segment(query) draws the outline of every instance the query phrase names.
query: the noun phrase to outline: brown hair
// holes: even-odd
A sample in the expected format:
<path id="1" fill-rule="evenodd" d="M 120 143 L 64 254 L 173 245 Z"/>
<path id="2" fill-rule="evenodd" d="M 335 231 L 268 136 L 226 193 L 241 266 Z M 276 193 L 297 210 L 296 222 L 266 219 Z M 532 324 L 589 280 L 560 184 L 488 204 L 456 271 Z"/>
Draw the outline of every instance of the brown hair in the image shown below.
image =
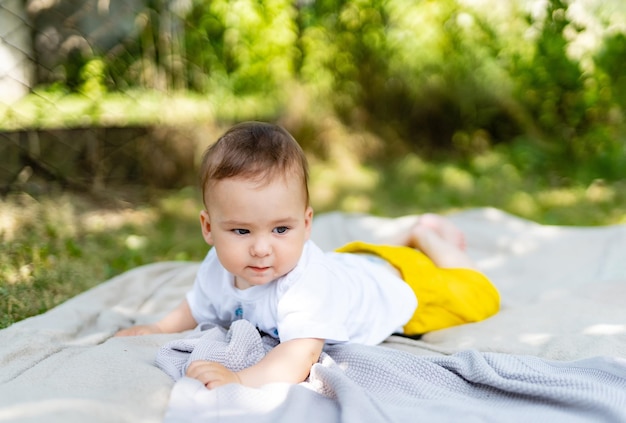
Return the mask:
<path id="1" fill-rule="evenodd" d="M 202 191 L 203 201 L 206 207 L 206 191 L 210 184 L 223 179 L 235 177 L 250 178 L 257 178 L 261 181 L 270 181 L 277 176 L 286 176 L 291 175 L 300 178 L 304 189 L 306 202 L 305 206 L 309 205 L 308 178 L 308 167 L 307 160 L 302 149 L 288 131 L 277 125 L 261 122 L 243 122 L 232 127 L 204 152 L 200 170 L 200 182 Z"/>

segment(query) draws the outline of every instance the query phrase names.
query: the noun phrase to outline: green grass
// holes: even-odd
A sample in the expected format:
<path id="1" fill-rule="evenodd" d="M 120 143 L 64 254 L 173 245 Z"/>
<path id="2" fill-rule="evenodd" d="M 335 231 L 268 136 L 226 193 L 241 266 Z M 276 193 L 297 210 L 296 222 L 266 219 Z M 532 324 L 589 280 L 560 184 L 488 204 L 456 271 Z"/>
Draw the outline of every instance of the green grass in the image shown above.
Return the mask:
<path id="1" fill-rule="evenodd" d="M 24 193 L 12 195 L 0 201 L 0 327 L 5 327 L 24 318 L 41 313 L 117 274 L 140 265 L 163 260 L 201 260 L 208 248 L 200 235 L 198 215 L 201 205 L 196 189 L 190 188 L 179 191 L 153 194 L 152 199 L 141 204 L 118 203 L 114 208 L 86 197 L 63 193 L 36 198 Z M 392 163 L 364 165 L 349 157 L 312 163 L 311 195 L 317 213 L 330 210 L 357 211 L 389 216 L 431 211 L 445 214 L 473 207 L 491 206 L 541 223 L 584 226 L 626 223 L 626 181 L 612 183 L 596 180 L 586 184 L 574 182 L 557 185 L 538 175 L 523 175 L 511 164 L 504 153 L 488 152 L 463 163 L 454 161 L 428 162 L 411 153 Z"/>
<path id="2" fill-rule="evenodd" d="M 224 97 L 201 95 L 188 92 L 159 92 L 152 90 L 129 90 L 118 93 L 103 93 L 91 96 L 80 93 L 70 93 L 59 90 L 37 90 L 13 104 L 0 103 L 0 130 L 8 131 L 26 128 L 42 128 L 85 127 L 145 125 L 180 125 L 211 121 L 217 119 L 242 120 L 244 116 L 272 116 L 279 107 L 272 98 Z"/>
<path id="3" fill-rule="evenodd" d="M 586 182 L 535 174 L 523 174 L 512 164 L 506 153 L 492 151 L 475 156 L 470 161 L 426 161 L 412 153 L 389 163 L 366 166 L 359 165 L 349 160 L 338 163 L 322 163 L 312 166 L 312 195 L 317 211 L 340 210 L 363 212 L 391 216 L 431 211 L 446 213 L 474 207 L 495 207 L 516 215 L 545 224 L 585 226 L 626 223 L 626 179 L 611 182 L 598 178 Z"/>
<path id="4" fill-rule="evenodd" d="M 36 199 L 26 194 L 13 195 L 0 203 L 0 327 L 5 327 L 26 317 L 38 314 L 99 283 L 130 268 L 160 260 L 200 260 L 208 250 L 200 234 L 197 214 L 199 209 L 192 189 L 167 194 L 160 200 L 148 205 L 106 208 L 85 198 L 66 194 Z"/>

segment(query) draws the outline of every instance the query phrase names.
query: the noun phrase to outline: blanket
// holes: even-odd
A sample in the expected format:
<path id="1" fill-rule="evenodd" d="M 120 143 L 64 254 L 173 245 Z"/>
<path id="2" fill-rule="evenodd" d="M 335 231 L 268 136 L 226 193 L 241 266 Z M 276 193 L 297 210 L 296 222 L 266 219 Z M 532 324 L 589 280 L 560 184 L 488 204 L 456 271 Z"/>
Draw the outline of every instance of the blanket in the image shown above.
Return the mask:
<path id="1" fill-rule="evenodd" d="M 172 392 L 170 405 L 165 417 L 165 422 L 243 421 L 268 422 L 400 422 L 423 421 L 447 422 L 468 421 L 518 422 L 626 422 L 626 360 L 604 357 L 598 357 L 570 362 L 545 361 L 536 357 L 497 353 L 480 353 L 471 349 L 451 356 L 419 356 L 391 349 L 358 345 L 336 345 L 326 347 L 318 363 L 313 366 L 308 381 L 299 385 L 274 384 L 256 390 L 236 385 L 208 390 L 196 379 L 182 378 L 190 361 L 201 359 L 219 362 L 236 371 L 257 363 L 275 343 L 269 336 L 261 337 L 255 327 L 245 320 L 234 322 L 228 331 L 217 327 L 198 331 L 183 339 L 169 342 L 157 353 L 156 364 L 177 381 Z"/>
<path id="2" fill-rule="evenodd" d="M 499 289 L 502 299 L 502 311 L 486 321 L 431 332 L 418 341 L 392 336 L 379 347 L 328 350 L 312 372 L 312 380 L 300 385 L 273 384 L 257 391 L 229 385 L 214 391 L 201 390 L 185 377 L 176 381 L 154 363 L 158 352 L 171 342 L 178 342 L 188 334 L 157 335 L 116 339 L 112 335 L 123 326 L 154 321 L 178 304 L 193 282 L 199 263 L 167 262 L 146 265 L 117 276 L 47 312 L 0 331 L 0 421 L 33 422 L 157 422 L 177 418 L 173 405 L 192 404 L 201 396 L 208 406 L 204 411 L 229 410 L 228 416 L 260 415 L 269 410 L 280 413 L 300 409 L 301 420 L 321 420 L 297 407 L 316 396 L 316 409 L 333 419 L 353 415 L 395 417 L 396 411 L 379 408 L 386 403 L 412 410 L 416 421 L 421 409 L 439 409 L 453 403 L 465 403 L 468 420 L 483 408 L 491 394 L 504 399 L 507 388 L 516 399 L 521 395 L 506 386 L 526 382 L 540 390 L 497 410 L 510 416 L 522 406 L 525 413 L 545 409 L 539 404 L 550 403 L 565 409 L 578 400 L 582 416 L 598 417 L 599 421 L 625 421 L 615 411 L 625 401 L 619 390 L 626 353 L 626 224 L 603 227 L 562 227 L 541 225 L 490 208 L 467 210 L 449 216 L 467 235 L 468 252 Z M 356 239 L 371 242 L 388 242 L 413 224 L 417 216 L 389 218 L 339 213 L 316 216 L 313 227 L 313 239 L 326 250 Z M 418 392 L 389 390 L 395 403 L 375 388 L 385 380 L 380 376 L 359 378 L 345 363 L 363 363 L 364 368 L 394 362 L 394 376 L 431 375 L 430 386 L 423 385 Z M 573 383 L 581 387 L 577 400 L 567 393 L 561 403 L 558 398 L 561 388 L 571 388 Z M 606 401 L 598 401 L 599 380 L 607 380 Z M 252 410 L 242 405 L 253 403 L 263 408 Z M 485 388 L 470 395 L 466 388 Z M 493 421 L 508 421 L 500 413 Z M 418 411 L 415 403 L 422 394 Z"/>

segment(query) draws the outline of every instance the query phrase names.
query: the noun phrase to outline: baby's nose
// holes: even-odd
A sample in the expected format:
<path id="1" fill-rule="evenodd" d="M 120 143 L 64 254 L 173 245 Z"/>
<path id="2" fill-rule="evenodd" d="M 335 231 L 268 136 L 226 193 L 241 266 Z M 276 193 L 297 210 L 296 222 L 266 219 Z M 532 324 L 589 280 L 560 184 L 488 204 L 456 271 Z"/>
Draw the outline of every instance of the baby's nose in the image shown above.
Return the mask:
<path id="1" fill-rule="evenodd" d="M 267 255 L 271 254 L 272 249 L 271 244 L 265 237 L 258 237 L 253 243 L 251 247 L 251 252 L 250 252 L 252 256 L 261 257 L 267 256 Z"/>

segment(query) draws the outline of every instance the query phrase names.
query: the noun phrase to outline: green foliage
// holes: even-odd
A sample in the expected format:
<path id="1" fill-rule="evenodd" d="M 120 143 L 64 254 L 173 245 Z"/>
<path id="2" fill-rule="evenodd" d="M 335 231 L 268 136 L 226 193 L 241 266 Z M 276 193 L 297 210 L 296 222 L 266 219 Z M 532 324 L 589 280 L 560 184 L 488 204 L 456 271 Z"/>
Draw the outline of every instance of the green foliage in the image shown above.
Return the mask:
<path id="1" fill-rule="evenodd" d="M 602 98 L 603 101 L 613 100 L 619 104 L 622 109 L 626 109 L 626 63 L 623 59 L 626 55 L 626 34 L 618 32 L 607 37 L 604 41 L 604 46 L 597 55 L 595 62 L 598 68 L 598 77 L 601 91 L 603 91 L 602 96 L 607 98 Z"/>
<path id="2" fill-rule="evenodd" d="M 575 138 L 588 124 L 585 118 L 587 107 L 584 88 L 583 72 L 578 62 L 568 57 L 567 50 L 568 43 L 563 32 L 572 24 L 567 17 L 567 5 L 559 0 L 549 0 L 546 12 L 536 44 L 534 54 L 527 58 L 521 58 L 514 70 L 516 75 L 517 95 L 524 106 L 529 112 L 536 125 L 535 129 L 544 139 L 558 141 L 551 144 L 553 155 L 566 155 L 569 160 L 576 156 L 575 151 L 578 146 Z"/>
<path id="3" fill-rule="evenodd" d="M 103 60 L 99 59 L 92 59 L 83 66 L 80 73 L 81 85 L 79 90 L 85 95 L 93 99 L 99 99 L 106 91 L 105 83 L 106 73 L 106 66 Z"/>
<path id="4" fill-rule="evenodd" d="M 187 70 L 189 87 L 198 91 L 221 94 L 223 92 L 234 95 L 279 95 L 284 82 L 294 79 L 293 65 L 296 54 L 295 43 L 297 37 L 292 2 L 285 0 L 267 0 L 263 1 L 243 0 L 230 1 L 224 0 L 216 0 L 211 2 L 195 1 L 191 10 L 185 18 L 185 44 L 187 55 Z"/>
<path id="5" fill-rule="evenodd" d="M 490 205 L 542 223 L 588 225 L 626 222 L 626 186 L 623 179 L 626 166 L 626 32 L 595 12 L 596 47 L 576 52 L 575 42 L 589 31 L 566 0 L 546 0 L 544 10 L 529 10 L 523 1 L 395 0 L 191 0 L 187 2 L 149 1 L 145 11 L 136 16 L 136 29 L 120 44 L 106 53 L 95 51 L 88 57 L 76 49 L 62 66 L 62 79 L 11 105 L 0 104 L 0 129 L 9 130 L 64 126 L 182 124 L 250 119 L 282 120 L 312 155 L 312 197 L 316 211 L 340 210 L 392 215 L 429 211 L 442 212 Z M 74 198 L 34 199 L 26 195 L 0 200 L 0 327 L 50 308 L 69 297 L 129 268 L 161 259 L 198 260 L 207 252 L 197 225 L 198 200 L 194 192 L 168 193 L 151 205 L 130 210 L 96 210 Z"/>
<path id="6" fill-rule="evenodd" d="M 533 128 L 513 142 L 514 150 L 534 151 L 535 160 L 531 160 L 524 169 L 531 172 L 553 172 L 557 169 L 565 176 L 590 182 L 599 175 L 611 179 L 619 178 L 625 163 L 626 150 L 624 127 L 610 115 L 621 114 L 618 97 L 609 94 L 614 86 L 619 92 L 619 67 L 612 62 L 613 54 L 619 53 L 619 38 L 607 39 L 607 48 L 612 50 L 609 57 L 604 53 L 596 60 L 600 68 L 605 67 L 607 71 L 598 70 L 594 71 L 584 70 L 580 60 L 573 59 L 568 52 L 569 42 L 565 34 L 582 32 L 585 28 L 572 22 L 568 16 L 568 4 L 560 0 L 550 0 L 548 4 L 532 56 L 518 58 L 513 71 L 516 88 L 515 95 L 531 117 Z M 587 163 L 583 168 L 575 165 L 583 162 Z"/>
<path id="7" fill-rule="evenodd" d="M 585 22 L 594 20 L 576 18 L 567 0 L 544 1 L 544 10 L 528 9 L 528 2 L 479 1 L 337 0 L 304 1 L 274 0 L 191 0 L 187 2 L 152 0 L 136 20 L 137 30 L 115 49 L 86 58 L 78 53 L 66 65 L 65 79 L 56 93 L 78 93 L 93 103 L 60 110 L 70 123 L 117 122 L 128 115 L 126 105 L 113 117 L 108 106 L 110 96 L 127 94 L 129 103 L 137 98 L 137 90 L 155 89 L 167 96 L 195 95 L 212 105 L 216 120 L 267 119 L 301 120 L 298 125 L 324 131 L 323 118 L 339 119 L 349 128 L 373 133 L 386 144 L 380 152 L 391 156 L 415 151 L 433 157 L 442 154 L 470 157 L 504 144 L 510 146 L 518 166 L 525 172 L 558 174 L 560 180 L 582 178 L 588 183 L 597 178 L 619 179 L 626 160 L 626 67 L 626 36 L 620 26 L 604 24 L 599 5 L 584 18 L 594 18 L 596 45 L 574 53 L 577 40 L 591 31 Z M 38 126 L 51 119 L 46 95 L 24 106 L 0 107 L 0 120 L 16 122 L 2 127 L 19 126 L 26 115 Z M 149 110 L 154 122 L 164 119 L 161 102 Z M 186 113 L 202 121 L 208 114 Z"/>

